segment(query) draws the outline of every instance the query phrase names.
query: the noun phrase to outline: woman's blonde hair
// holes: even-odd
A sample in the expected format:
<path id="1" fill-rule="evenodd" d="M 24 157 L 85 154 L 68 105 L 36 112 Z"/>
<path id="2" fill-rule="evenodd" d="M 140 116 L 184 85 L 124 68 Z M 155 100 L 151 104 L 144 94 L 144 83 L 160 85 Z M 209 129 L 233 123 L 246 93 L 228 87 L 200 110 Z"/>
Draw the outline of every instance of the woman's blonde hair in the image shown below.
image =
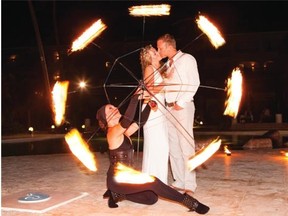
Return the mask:
<path id="1" fill-rule="evenodd" d="M 152 64 L 152 58 L 150 54 L 149 55 L 149 50 L 153 48 L 154 47 L 150 44 L 141 49 L 140 54 L 140 65 L 141 63 L 142 72 L 144 72 L 145 68 L 150 65 Z"/>

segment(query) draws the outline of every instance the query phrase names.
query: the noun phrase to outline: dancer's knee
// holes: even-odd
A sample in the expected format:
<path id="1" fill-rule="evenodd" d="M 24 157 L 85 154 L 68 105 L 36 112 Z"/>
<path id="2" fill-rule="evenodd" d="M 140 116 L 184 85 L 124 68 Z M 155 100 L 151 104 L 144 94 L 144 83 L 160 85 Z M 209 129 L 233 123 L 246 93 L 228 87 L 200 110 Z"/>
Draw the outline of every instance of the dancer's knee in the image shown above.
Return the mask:
<path id="1" fill-rule="evenodd" d="M 155 204 L 158 200 L 158 196 L 152 192 L 149 196 L 149 199 L 147 201 L 147 205 L 151 205 Z"/>

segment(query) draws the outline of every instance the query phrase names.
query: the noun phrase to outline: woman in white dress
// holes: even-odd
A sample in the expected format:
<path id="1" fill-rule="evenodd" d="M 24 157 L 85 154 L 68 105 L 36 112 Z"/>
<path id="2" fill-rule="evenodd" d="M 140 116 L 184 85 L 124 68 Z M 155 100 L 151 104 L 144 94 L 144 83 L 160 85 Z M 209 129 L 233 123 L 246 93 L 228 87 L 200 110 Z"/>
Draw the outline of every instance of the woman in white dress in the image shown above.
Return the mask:
<path id="1" fill-rule="evenodd" d="M 162 90 L 164 85 L 164 80 L 162 76 L 160 71 L 161 65 L 161 57 L 152 45 L 148 45 L 142 49 L 140 53 L 140 60 L 142 68 L 144 82 L 150 93 L 152 93 L 151 100 L 156 101 L 157 105 L 154 109 L 151 110 L 148 120 L 143 128 L 144 140 L 143 147 L 143 151 L 142 172 L 148 173 L 149 175 L 153 175 L 157 177 L 162 181 L 167 184 L 168 178 L 168 163 L 169 153 L 168 136 L 168 132 L 165 115 L 166 111 L 164 105 L 165 103 L 164 98 L 164 94 Z M 144 102 L 143 109 L 144 109 L 146 105 Z"/>

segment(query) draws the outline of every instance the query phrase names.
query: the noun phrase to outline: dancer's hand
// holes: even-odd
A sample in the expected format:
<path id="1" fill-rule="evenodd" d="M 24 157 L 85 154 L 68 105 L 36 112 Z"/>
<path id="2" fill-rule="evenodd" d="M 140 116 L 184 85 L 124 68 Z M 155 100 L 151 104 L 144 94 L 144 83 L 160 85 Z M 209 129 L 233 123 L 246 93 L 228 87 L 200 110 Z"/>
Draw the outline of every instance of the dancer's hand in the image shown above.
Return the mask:
<path id="1" fill-rule="evenodd" d="M 135 95 L 139 95 L 138 100 L 142 100 L 142 99 L 146 100 L 150 100 L 151 96 L 147 91 L 140 88 L 138 88 L 135 93 Z"/>

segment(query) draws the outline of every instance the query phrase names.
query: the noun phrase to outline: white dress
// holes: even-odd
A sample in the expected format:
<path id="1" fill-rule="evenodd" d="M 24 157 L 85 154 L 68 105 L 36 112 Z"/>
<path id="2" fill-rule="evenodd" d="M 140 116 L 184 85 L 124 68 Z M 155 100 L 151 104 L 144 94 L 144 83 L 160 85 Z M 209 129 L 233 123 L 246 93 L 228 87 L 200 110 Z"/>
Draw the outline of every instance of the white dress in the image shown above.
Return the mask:
<path id="1" fill-rule="evenodd" d="M 151 99 L 156 101 L 158 105 L 157 111 L 151 110 L 149 117 L 146 123 L 143 128 L 144 141 L 143 144 L 143 151 L 142 172 L 155 176 L 163 182 L 167 184 L 168 174 L 168 166 L 169 150 L 168 135 L 167 120 L 165 116 L 166 111 L 164 105 L 164 93 L 159 93 L 154 95 L 157 99 L 157 101 L 154 97 Z M 163 79 L 162 78 L 158 71 L 155 70 L 154 77 L 154 85 L 161 83 Z M 146 104 L 144 104 L 143 109 L 145 108 Z M 161 103 L 160 105 L 159 100 Z"/>

